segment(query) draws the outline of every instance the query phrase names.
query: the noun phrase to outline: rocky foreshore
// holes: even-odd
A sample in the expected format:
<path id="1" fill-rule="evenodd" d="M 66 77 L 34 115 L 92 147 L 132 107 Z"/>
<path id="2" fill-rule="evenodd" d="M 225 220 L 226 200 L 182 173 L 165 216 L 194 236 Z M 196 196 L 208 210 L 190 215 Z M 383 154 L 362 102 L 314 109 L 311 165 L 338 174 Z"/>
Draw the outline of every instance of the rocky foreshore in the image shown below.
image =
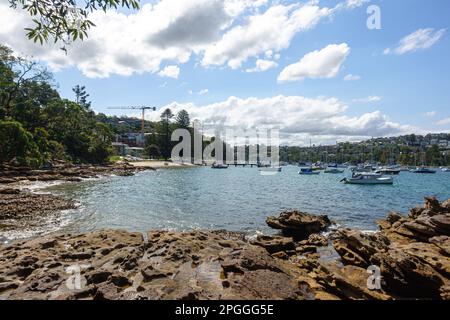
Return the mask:
<path id="1" fill-rule="evenodd" d="M 37 170 L 27 167 L 4 165 L 0 165 L 0 185 L 14 184 L 19 182 L 28 181 L 32 182 L 39 181 L 43 182 L 54 181 L 81 182 L 83 179 L 96 178 L 106 175 L 110 175 L 129 176 L 133 175 L 137 172 L 147 170 L 156 170 L 152 167 L 148 166 L 134 166 L 127 163 L 96 166 L 90 165 L 77 165 L 66 163 L 61 163 L 63 164 L 54 165 L 47 169 Z"/>
<path id="2" fill-rule="evenodd" d="M 26 188 L 37 182 L 51 182 L 60 181 L 65 183 L 80 182 L 86 179 L 92 179 L 107 175 L 130 176 L 142 171 L 155 169 L 148 166 L 141 166 L 137 167 L 126 163 L 100 166 L 82 165 L 75 165 L 63 162 L 45 170 L 36 170 L 26 167 L 0 165 L 0 240 L 13 234 L 17 236 L 18 232 L 24 238 L 58 229 L 61 222 L 61 215 L 62 211 L 76 208 L 74 201 L 56 195 L 33 192 Z"/>
<path id="3" fill-rule="evenodd" d="M 295 211 L 282 213 L 279 217 L 268 218 L 268 224 L 283 231 L 280 236 L 260 236 L 248 238 L 244 234 L 222 231 L 197 231 L 185 232 L 151 231 L 145 237 L 140 233 L 115 230 L 102 230 L 79 235 L 70 234 L 50 235 L 27 241 L 16 241 L 0 248 L 0 299 L 300 299 L 377 299 L 381 300 L 412 299 L 450 299 L 450 200 L 442 203 L 433 198 L 427 198 L 424 207 L 412 209 L 408 217 L 391 212 L 385 220 L 379 222 L 380 231 L 371 234 L 349 229 L 338 229 L 323 233 L 330 223 L 328 218 Z"/>

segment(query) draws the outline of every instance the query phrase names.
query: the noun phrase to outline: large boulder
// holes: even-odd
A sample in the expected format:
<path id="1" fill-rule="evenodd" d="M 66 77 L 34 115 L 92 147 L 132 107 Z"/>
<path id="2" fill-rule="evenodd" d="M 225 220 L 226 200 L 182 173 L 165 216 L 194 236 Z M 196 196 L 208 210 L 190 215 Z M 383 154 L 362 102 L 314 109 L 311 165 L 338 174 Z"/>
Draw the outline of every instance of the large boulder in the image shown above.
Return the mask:
<path id="1" fill-rule="evenodd" d="M 266 223 L 272 228 L 276 229 L 281 230 L 282 234 L 286 236 L 291 236 L 297 239 L 306 239 L 309 235 L 317 233 L 324 231 L 331 225 L 331 221 L 329 220 L 328 216 L 324 215 L 314 215 L 297 211 L 287 211 L 282 213 L 277 217 L 267 217 Z"/>

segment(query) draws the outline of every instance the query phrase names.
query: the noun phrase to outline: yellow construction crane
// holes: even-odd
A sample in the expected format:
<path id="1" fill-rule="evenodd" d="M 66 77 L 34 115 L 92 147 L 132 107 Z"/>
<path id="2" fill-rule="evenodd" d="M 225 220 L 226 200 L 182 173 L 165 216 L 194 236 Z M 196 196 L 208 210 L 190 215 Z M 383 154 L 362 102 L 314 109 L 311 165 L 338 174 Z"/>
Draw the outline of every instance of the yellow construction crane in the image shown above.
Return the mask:
<path id="1" fill-rule="evenodd" d="M 141 130 L 143 137 L 145 133 L 145 111 L 148 110 L 156 111 L 156 109 L 155 107 L 137 106 L 125 106 L 121 107 L 108 107 L 108 109 L 125 110 L 141 110 L 142 114 Z"/>

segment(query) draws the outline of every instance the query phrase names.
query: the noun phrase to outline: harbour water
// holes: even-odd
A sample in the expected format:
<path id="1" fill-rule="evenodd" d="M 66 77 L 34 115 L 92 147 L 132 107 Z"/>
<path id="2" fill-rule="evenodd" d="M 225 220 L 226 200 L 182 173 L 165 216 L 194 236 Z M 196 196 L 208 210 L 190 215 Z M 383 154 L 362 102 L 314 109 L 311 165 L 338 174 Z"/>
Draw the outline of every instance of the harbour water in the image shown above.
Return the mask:
<path id="1" fill-rule="evenodd" d="M 322 174 L 315 176 L 302 176 L 297 174 L 298 168 L 293 166 L 283 167 L 283 172 L 273 175 L 261 175 L 256 168 L 230 168 L 226 170 L 214 170 L 208 167 L 144 172 L 132 177 L 111 177 L 79 183 L 58 185 L 50 187 L 45 190 L 73 199 L 80 204 L 79 208 L 65 214 L 66 218 L 62 231 L 81 232 L 104 228 L 117 228 L 143 232 L 153 229 L 186 230 L 191 229 L 224 229 L 235 231 L 272 233 L 265 223 L 266 216 L 279 214 L 282 210 L 295 209 L 316 214 L 326 214 L 338 224 L 343 226 L 365 230 L 376 230 L 375 221 L 385 217 L 390 209 L 407 214 L 409 208 L 423 204 L 423 196 L 435 196 L 442 200 L 450 198 L 450 173 L 439 172 L 433 175 L 423 175 L 404 172 L 395 177 L 395 185 L 383 185 L 367 186 L 343 184 L 339 181 L 350 173 L 338 174 Z"/>

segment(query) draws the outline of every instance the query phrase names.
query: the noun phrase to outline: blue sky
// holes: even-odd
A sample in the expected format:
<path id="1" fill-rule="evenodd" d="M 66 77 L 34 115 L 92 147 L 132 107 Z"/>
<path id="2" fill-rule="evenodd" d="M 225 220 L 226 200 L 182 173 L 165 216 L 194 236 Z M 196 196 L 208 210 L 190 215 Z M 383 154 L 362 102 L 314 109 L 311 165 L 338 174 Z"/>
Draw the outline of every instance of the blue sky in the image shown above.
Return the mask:
<path id="1" fill-rule="evenodd" d="M 105 106 L 136 105 L 149 105 L 161 108 L 172 105 L 175 110 L 184 108 L 205 121 L 221 116 L 234 125 L 254 126 L 260 123 L 277 123 L 290 134 L 292 143 L 314 136 L 318 141 L 353 140 L 374 135 L 395 135 L 411 132 L 450 131 L 450 52 L 449 25 L 450 2 L 446 0 L 411 0 L 377 1 L 353 0 L 354 6 L 345 0 L 299 1 L 280 1 L 260 0 L 261 4 L 254 7 L 243 0 L 229 0 L 246 6 L 229 21 L 223 22 L 226 26 L 204 43 L 188 43 L 181 45 L 171 43 L 164 48 L 164 56 L 159 59 L 146 55 L 151 49 L 129 46 L 121 49 L 109 48 L 104 58 L 107 62 L 111 50 L 130 55 L 123 59 L 132 66 L 125 73 L 115 67 L 105 66 L 108 74 L 92 74 L 93 66 L 86 67 L 85 62 L 94 57 L 101 69 L 104 57 L 96 57 L 94 49 L 102 45 L 107 34 L 99 32 L 95 37 L 98 44 L 77 44 L 73 51 L 74 58 L 68 57 L 63 63 L 57 59 L 54 49 L 35 48 L 18 40 L 13 40 L 0 30 L 0 42 L 5 42 L 18 52 L 33 55 L 56 70 L 54 74 L 62 97 L 73 98 L 71 88 L 77 84 L 86 85 L 95 111 L 111 113 Z M 331 13 L 326 13 L 316 22 L 296 30 L 289 40 L 278 43 L 276 39 L 266 40 L 264 34 L 259 41 L 250 33 L 248 40 L 262 42 L 255 47 L 274 46 L 274 50 L 257 50 L 241 59 L 242 53 L 237 54 L 235 50 L 244 50 L 248 42 L 235 46 L 226 53 L 211 48 L 222 41 L 226 49 L 235 44 L 223 41 L 231 29 L 249 26 L 251 17 L 262 15 L 277 6 L 290 7 L 292 12 L 303 6 L 324 10 L 336 8 L 339 4 L 348 6 Z M 378 5 L 381 11 L 381 30 L 369 30 L 366 25 L 367 9 L 371 5 Z M 294 18 L 287 13 L 286 27 L 282 23 L 267 31 L 266 38 L 283 38 Z M 299 66 L 299 61 L 310 53 L 322 51 L 324 60 L 335 56 L 334 66 L 339 69 L 327 70 L 334 62 L 324 62 L 315 69 L 311 67 L 320 56 L 316 54 Z M 195 7 L 185 11 L 186 20 L 182 20 L 183 9 L 173 7 L 173 14 L 167 6 L 164 12 L 176 22 L 188 21 Z M 276 66 L 263 72 L 245 72 L 255 67 L 256 59 L 267 61 Z M 179 67 L 177 79 L 158 75 L 166 66 Z M 283 109 L 292 119 L 276 121 L 284 113 L 272 110 L 284 103 L 289 106 Z M 185 38 L 199 31 L 199 38 L 211 36 L 201 28 L 193 29 Z M 288 67 L 287 81 L 277 81 L 281 72 Z M 230 66 L 233 54 L 240 56 L 239 66 Z M 111 23 L 116 17 L 111 15 L 98 22 Z M 141 9 L 156 12 L 159 1 L 152 1 L 156 6 Z M 141 60 L 155 61 L 140 69 Z M 205 29 L 214 26 L 214 21 L 205 21 Z M 213 64 L 224 55 L 228 55 L 222 64 Z M 316 122 L 319 129 L 308 128 L 308 124 Z M 274 97 L 299 97 L 290 101 Z M 211 17 L 220 8 L 211 6 Z M 137 25 L 146 29 L 145 19 Z M 352 81 L 343 80 L 348 75 L 354 76 Z M 128 16 L 140 13 L 121 11 Z M 171 34 L 162 30 L 157 36 Z M 404 40 L 402 50 L 400 41 L 410 35 L 409 39 Z M 302 127 L 305 115 L 309 122 Z M 223 17 L 217 13 L 218 25 Z M 347 44 L 332 48 L 327 46 Z M 82 59 L 80 52 L 87 53 Z M 236 102 L 229 97 L 238 97 Z"/>

